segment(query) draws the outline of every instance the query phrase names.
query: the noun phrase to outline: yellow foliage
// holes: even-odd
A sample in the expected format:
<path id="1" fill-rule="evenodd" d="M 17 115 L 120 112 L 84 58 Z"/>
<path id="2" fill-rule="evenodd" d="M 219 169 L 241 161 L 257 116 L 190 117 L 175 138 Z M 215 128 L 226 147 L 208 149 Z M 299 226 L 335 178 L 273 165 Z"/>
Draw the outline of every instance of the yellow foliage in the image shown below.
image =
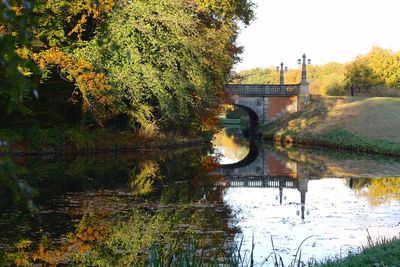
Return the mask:
<path id="1" fill-rule="evenodd" d="M 372 206 L 376 206 L 384 204 L 389 203 L 394 200 L 400 201 L 400 177 L 392 177 L 388 178 L 379 178 L 371 179 L 370 183 L 366 187 L 362 186 L 357 186 L 357 182 L 353 188 L 357 191 L 359 195 L 367 198 L 369 202 Z"/>
<path id="2" fill-rule="evenodd" d="M 159 164 L 155 161 L 151 160 L 144 160 L 139 163 L 139 169 L 138 173 L 132 173 L 131 178 L 130 187 L 134 190 L 134 194 L 141 195 L 147 194 L 152 192 L 153 188 L 154 180 L 162 178 L 160 174 L 160 168 Z"/>
<path id="3" fill-rule="evenodd" d="M 68 77 L 70 79 L 74 81 L 82 95 L 83 101 L 83 107 L 84 111 L 92 111 L 96 116 L 97 121 L 101 126 L 103 119 L 108 115 L 101 112 L 97 108 L 93 108 L 93 105 L 107 106 L 111 106 L 112 99 L 104 93 L 111 88 L 108 82 L 107 76 L 103 73 L 96 72 L 91 64 L 82 59 L 77 59 L 61 51 L 57 48 L 51 48 L 39 53 L 34 53 L 32 57 L 42 71 L 43 71 L 54 65 L 58 66 Z M 74 92 L 71 98 L 72 101 L 76 101 L 75 97 L 78 95 Z"/>
<path id="4" fill-rule="evenodd" d="M 109 214 L 101 211 L 92 211 L 85 214 L 77 227 L 76 231 L 74 233 L 70 233 L 66 235 L 64 240 L 60 246 L 55 248 L 50 248 L 47 243 L 47 239 L 43 239 L 37 250 L 32 253 L 24 252 L 19 254 L 15 261 L 16 266 L 29 266 L 33 263 L 43 263 L 46 265 L 57 266 L 66 262 L 69 257 L 76 255 L 83 254 L 92 249 L 92 242 L 99 241 L 103 241 L 108 235 L 110 227 L 110 224 L 103 219 Z"/>
<path id="5" fill-rule="evenodd" d="M 87 22 L 89 17 L 92 17 L 94 19 L 98 19 L 103 12 L 106 13 L 111 12 L 113 8 L 115 5 L 115 1 L 113 0 L 100 0 L 95 3 L 95 1 L 91 0 L 87 0 L 82 3 L 84 6 L 85 13 L 83 13 L 77 23 L 73 28 L 68 34 L 70 36 L 75 33 L 77 34 L 79 40 L 81 39 L 82 35 L 85 31 L 85 25 Z"/>

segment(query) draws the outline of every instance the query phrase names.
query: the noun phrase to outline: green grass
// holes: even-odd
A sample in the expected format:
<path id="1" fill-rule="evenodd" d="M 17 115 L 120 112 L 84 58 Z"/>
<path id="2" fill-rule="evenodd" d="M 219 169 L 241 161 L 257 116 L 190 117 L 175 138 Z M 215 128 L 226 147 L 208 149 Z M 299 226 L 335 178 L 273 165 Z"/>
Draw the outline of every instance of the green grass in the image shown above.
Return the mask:
<path id="1" fill-rule="evenodd" d="M 335 267 L 366 266 L 376 267 L 381 266 L 400 266 L 400 240 L 396 238 L 396 239 L 389 241 L 384 241 L 379 244 L 376 244 L 371 247 L 365 248 L 363 250 L 360 254 L 350 255 L 343 259 L 328 260 L 324 263 L 323 263 L 316 266 Z"/>
<path id="2" fill-rule="evenodd" d="M 299 136 L 299 140 L 305 143 L 313 143 L 320 146 L 326 146 L 350 150 L 359 152 L 372 153 L 376 153 L 394 155 L 400 155 L 400 143 L 396 143 L 385 140 L 373 140 L 360 136 L 358 136 L 342 128 L 341 128 L 323 132 L 322 134 L 318 135 Z"/>

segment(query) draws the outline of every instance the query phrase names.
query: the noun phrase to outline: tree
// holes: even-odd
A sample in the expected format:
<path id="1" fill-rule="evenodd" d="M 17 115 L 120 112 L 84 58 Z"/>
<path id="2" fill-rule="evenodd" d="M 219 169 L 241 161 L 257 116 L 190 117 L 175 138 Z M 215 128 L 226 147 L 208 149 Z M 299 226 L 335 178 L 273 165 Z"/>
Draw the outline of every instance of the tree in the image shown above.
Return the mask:
<path id="1" fill-rule="evenodd" d="M 59 72 L 76 84 L 76 90 L 71 90 L 71 99 L 81 99 L 82 105 L 84 111 L 91 109 L 95 102 L 103 104 L 106 98 L 104 92 L 108 87 L 105 75 L 95 71 L 91 65 L 81 59 L 72 57 L 71 51 L 84 39 L 89 39 L 101 25 L 102 20 L 106 17 L 106 13 L 111 11 L 114 5 L 114 1 L 110 0 L 93 1 L 89 0 L 83 2 L 77 0 L 69 1 L 39 0 L 34 2 L 28 1 L 3 1 L 0 5 L 0 44 L 1 55 L 0 66 L 0 99 L 8 108 L 8 113 L 16 109 L 27 111 L 28 107 L 22 103 L 36 85 L 39 80 L 44 81 L 56 66 Z M 36 89 L 33 95 L 38 96 Z M 93 97 L 96 101 L 88 101 Z"/>
<path id="2" fill-rule="evenodd" d="M 89 42 L 76 51 L 77 55 L 86 59 L 108 76 L 112 88 L 111 93 L 118 112 L 130 115 L 133 127 L 145 128 L 199 128 L 205 116 L 214 116 L 216 107 L 220 104 L 223 93 L 223 88 L 238 51 L 234 52 L 235 48 L 234 41 L 236 33 L 236 25 L 233 20 L 245 14 L 234 16 L 229 11 L 235 3 L 228 5 L 226 17 L 218 17 L 215 13 L 222 12 L 219 8 L 215 11 L 203 2 L 197 3 L 183 0 L 175 1 L 166 0 L 160 1 L 152 0 L 150 1 L 136 1 L 122 5 L 113 13 L 105 30 L 97 35 L 96 39 Z"/>
<path id="3" fill-rule="evenodd" d="M 366 92 L 374 86 L 381 84 L 382 82 L 376 75 L 373 70 L 369 65 L 367 59 L 364 57 L 358 57 L 352 62 L 347 64 L 345 68 L 346 74 L 345 72 L 346 78 L 346 87 L 348 87 L 353 83 L 360 92 Z"/>
<path id="4" fill-rule="evenodd" d="M 2 1 L 0 4 L 0 107 L 0 113 L 9 113 L 16 109 L 23 110 L 21 103 L 24 97 L 30 93 L 32 86 L 27 77 L 32 71 L 36 71 L 35 64 L 27 57 L 26 52 L 30 47 L 31 34 L 26 29 L 28 22 L 32 15 L 33 2 L 29 1 L 24 1 L 19 7 L 15 1 Z"/>

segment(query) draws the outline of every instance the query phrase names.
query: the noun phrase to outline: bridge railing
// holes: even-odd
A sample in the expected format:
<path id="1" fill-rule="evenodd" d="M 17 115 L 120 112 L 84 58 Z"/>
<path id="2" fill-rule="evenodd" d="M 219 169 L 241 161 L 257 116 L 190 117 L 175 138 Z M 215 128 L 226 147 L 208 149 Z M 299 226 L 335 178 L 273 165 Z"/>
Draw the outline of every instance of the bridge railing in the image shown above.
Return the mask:
<path id="1" fill-rule="evenodd" d="M 299 91 L 299 85 L 297 84 L 274 85 L 270 84 L 226 84 L 225 88 L 229 94 L 234 95 L 234 94 L 238 95 L 247 96 L 291 96 L 298 95 Z"/>

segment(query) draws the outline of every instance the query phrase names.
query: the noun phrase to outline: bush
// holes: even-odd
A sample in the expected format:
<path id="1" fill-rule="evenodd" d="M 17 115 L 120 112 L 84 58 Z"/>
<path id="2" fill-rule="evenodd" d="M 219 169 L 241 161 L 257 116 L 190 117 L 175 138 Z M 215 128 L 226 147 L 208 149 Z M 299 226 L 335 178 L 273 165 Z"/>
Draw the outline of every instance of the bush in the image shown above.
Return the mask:
<path id="1" fill-rule="evenodd" d="M 65 136 L 66 140 L 70 142 L 74 145 L 76 149 L 89 148 L 93 147 L 96 145 L 96 141 L 94 136 L 89 132 L 83 129 L 79 128 L 71 128 L 66 131 L 65 132 Z"/>
<path id="2" fill-rule="evenodd" d="M 28 129 L 22 132 L 23 136 L 30 142 L 30 147 L 35 150 L 38 149 L 42 148 L 44 146 L 60 146 L 63 142 L 64 137 L 62 129 L 58 128 L 53 128 L 43 129 L 35 126 L 33 127 Z"/>
<path id="3" fill-rule="evenodd" d="M 378 87 L 374 87 L 364 94 L 365 96 L 376 97 L 400 97 L 400 89 L 384 87 L 385 86 L 380 86 Z"/>

